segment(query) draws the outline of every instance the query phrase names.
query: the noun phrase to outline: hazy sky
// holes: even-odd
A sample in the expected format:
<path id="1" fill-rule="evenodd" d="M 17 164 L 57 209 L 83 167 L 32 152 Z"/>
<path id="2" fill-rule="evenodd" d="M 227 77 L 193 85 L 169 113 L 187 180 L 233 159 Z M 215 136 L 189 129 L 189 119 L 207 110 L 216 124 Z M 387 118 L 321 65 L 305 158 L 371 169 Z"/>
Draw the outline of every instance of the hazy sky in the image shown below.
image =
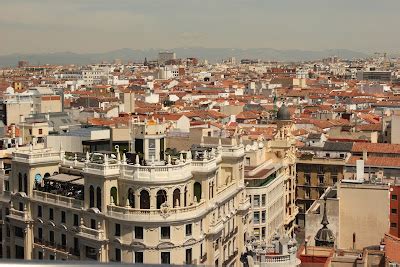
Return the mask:
<path id="1" fill-rule="evenodd" d="M 381 51 L 400 52 L 400 24 L 399 20 L 400 0 L 220 0 L 34 0 L 0 0 L 0 54 L 21 53 L 32 53 L 68 51 L 77 52 L 100 52 L 123 48 L 164 48 L 201 46 L 206 47 L 261 48 L 316 50 L 336 48 L 344 48 L 368 52 Z"/>

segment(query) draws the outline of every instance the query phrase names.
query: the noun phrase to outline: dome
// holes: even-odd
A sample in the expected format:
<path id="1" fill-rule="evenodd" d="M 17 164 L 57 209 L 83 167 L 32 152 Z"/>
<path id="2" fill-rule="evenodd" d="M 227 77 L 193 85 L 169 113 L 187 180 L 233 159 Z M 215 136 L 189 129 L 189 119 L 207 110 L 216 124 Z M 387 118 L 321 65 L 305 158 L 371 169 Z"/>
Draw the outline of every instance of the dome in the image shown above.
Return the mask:
<path id="1" fill-rule="evenodd" d="M 290 113 L 286 105 L 282 105 L 279 109 L 277 113 L 277 120 L 290 120 L 291 118 Z"/>
<path id="2" fill-rule="evenodd" d="M 333 247 L 335 239 L 333 232 L 328 228 L 325 226 L 318 230 L 318 231 L 316 235 L 315 236 L 315 242 L 316 246 L 326 246 Z"/>
<path id="3" fill-rule="evenodd" d="M 324 203 L 324 210 L 323 217 L 321 223 L 324 227 L 320 228 L 314 238 L 316 246 L 319 246 L 334 247 L 335 237 L 333 233 L 327 226 L 329 223 L 327 216 L 326 200 L 327 200 L 325 196 Z"/>

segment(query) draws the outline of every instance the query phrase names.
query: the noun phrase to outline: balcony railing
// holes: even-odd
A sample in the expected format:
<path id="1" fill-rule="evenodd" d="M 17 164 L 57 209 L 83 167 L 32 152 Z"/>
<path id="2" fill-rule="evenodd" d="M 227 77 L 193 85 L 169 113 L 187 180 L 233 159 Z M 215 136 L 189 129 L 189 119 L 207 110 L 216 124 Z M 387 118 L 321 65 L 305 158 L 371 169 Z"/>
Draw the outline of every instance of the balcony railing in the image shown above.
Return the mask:
<path id="1" fill-rule="evenodd" d="M 205 254 L 201 256 L 200 261 L 200 263 L 202 263 L 206 262 L 207 258 L 207 253 L 205 253 Z"/>
<path id="2" fill-rule="evenodd" d="M 79 235 L 85 236 L 90 238 L 98 240 L 102 240 L 103 238 L 103 230 L 94 229 L 84 226 L 81 225 L 79 229 L 80 229 Z"/>
<path id="3" fill-rule="evenodd" d="M 288 255 L 265 255 L 265 262 L 270 263 L 274 263 L 287 262 L 291 260 L 290 256 Z"/>
<path id="4" fill-rule="evenodd" d="M 127 216 L 130 217 L 135 218 L 135 216 L 139 216 L 144 215 L 148 216 L 149 215 L 159 216 L 162 215 L 163 211 L 162 209 L 140 209 L 128 207 L 116 206 L 112 205 L 108 205 L 107 207 L 110 215 L 117 216 L 121 215 L 125 217 Z M 197 212 L 201 209 L 206 207 L 206 203 L 205 200 L 202 200 L 198 203 L 196 203 L 190 206 L 184 207 L 177 207 L 168 209 L 167 213 L 170 215 L 177 215 L 184 214 L 192 212 Z"/>
<path id="5" fill-rule="evenodd" d="M 58 204 L 64 206 L 73 208 L 77 208 L 79 209 L 84 206 L 84 202 L 81 200 L 70 197 L 67 197 L 50 193 L 41 191 L 33 190 L 33 197 L 44 202 L 46 202 L 54 204 Z"/>
<path id="6" fill-rule="evenodd" d="M 236 258 L 238 254 L 238 250 L 237 249 L 223 262 L 223 266 L 228 266 L 230 262 L 231 263 L 232 262 L 234 258 Z"/>
<path id="7" fill-rule="evenodd" d="M 60 153 L 41 150 L 42 151 L 38 151 L 30 152 L 26 151 L 25 153 L 15 152 L 13 154 L 15 160 L 17 161 L 24 162 L 32 164 L 33 163 L 38 163 L 52 161 L 59 161 L 61 160 Z"/>
<path id="8" fill-rule="evenodd" d="M 80 256 L 80 252 L 79 249 L 68 247 L 66 245 L 60 244 L 54 243 L 56 242 L 49 241 L 35 237 L 34 239 L 34 243 L 37 245 L 48 248 L 49 249 L 64 253 L 69 254 L 76 256 Z"/>
<path id="9" fill-rule="evenodd" d="M 175 181 L 185 179 L 191 176 L 191 162 L 187 161 L 176 165 L 164 165 L 160 166 L 154 165 L 155 166 L 127 165 L 122 165 L 123 178 L 126 179 L 131 180 L 158 181 Z"/>
<path id="10" fill-rule="evenodd" d="M 12 208 L 9 210 L 10 214 L 6 216 L 16 219 L 25 221 L 30 219 L 29 218 L 29 217 L 27 212 L 14 209 L 15 208 Z"/>

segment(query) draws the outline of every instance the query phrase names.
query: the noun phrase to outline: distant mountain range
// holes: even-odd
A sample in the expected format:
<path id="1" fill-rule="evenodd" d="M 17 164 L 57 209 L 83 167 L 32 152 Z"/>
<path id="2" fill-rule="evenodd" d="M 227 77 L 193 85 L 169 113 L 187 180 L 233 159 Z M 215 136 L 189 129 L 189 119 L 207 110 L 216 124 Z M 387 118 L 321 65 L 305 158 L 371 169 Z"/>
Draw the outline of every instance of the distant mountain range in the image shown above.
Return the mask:
<path id="1" fill-rule="evenodd" d="M 200 59 L 206 59 L 211 62 L 215 62 L 230 57 L 235 57 L 238 61 L 245 58 L 252 59 L 270 60 L 283 61 L 306 61 L 320 59 L 332 56 L 337 56 L 344 59 L 363 58 L 370 56 L 364 53 L 345 49 L 334 49 L 318 51 L 292 50 L 280 50 L 268 48 L 237 49 L 231 48 L 206 48 L 194 47 L 192 48 L 181 48 L 169 49 L 169 51 L 174 51 L 178 58 L 196 57 Z M 134 61 L 139 62 L 143 61 L 146 56 L 148 60 L 157 59 L 158 52 L 164 49 L 151 49 L 143 50 L 124 48 L 116 50 L 102 53 L 83 53 L 63 52 L 36 54 L 13 54 L 0 56 L 0 67 L 12 66 L 16 66 L 19 60 L 28 60 L 30 64 L 34 65 L 41 64 L 74 64 L 81 65 L 106 61 L 112 62 L 115 59 L 120 59 L 125 62 L 130 61 Z"/>

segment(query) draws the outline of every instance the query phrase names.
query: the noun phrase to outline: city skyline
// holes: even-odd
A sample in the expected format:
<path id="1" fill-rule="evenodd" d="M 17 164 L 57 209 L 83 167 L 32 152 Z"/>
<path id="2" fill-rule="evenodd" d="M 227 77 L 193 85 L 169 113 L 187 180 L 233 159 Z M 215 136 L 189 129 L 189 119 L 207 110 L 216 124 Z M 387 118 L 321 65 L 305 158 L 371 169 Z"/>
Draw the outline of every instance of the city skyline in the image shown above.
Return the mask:
<path id="1" fill-rule="evenodd" d="M 180 47 L 233 48 L 261 48 L 312 50 L 336 49 L 343 48 L 369 53 L 381 51 L 395 54 L 400 43 L 400 38 L 394 35 L 396 28 L 395 13 L 400 7 L 400 2 L 389 0 L 384 3 L 358 0 L 349 2 L 342 0 L 331 3 L 312 0 L 306 2 L 293 2 L 288 0 L 277 2 L 265 2 L 257 0 L 247 1 L 220 1 L 216 2 L 206 1 L 154 1 L 133 3 L 129 1 L 50 1 L 42 0 L 33 2 L 24 0 L 16 2 L 5 0 L 0 11 L 0 34 L 4 37 L 0 51 L 0 56 L 16 53 L 37 53 L 70 51 L 78 53 L 105 52 L 126 47 L 134 49 L 159 48 L 164 49 Z"/>

